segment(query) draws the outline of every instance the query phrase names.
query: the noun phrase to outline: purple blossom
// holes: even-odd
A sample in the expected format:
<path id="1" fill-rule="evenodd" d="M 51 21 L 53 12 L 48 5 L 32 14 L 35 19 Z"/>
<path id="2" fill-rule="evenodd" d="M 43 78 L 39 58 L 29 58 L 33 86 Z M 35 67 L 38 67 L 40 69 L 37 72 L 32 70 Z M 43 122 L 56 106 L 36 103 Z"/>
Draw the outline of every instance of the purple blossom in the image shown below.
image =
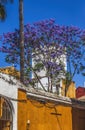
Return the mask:
<path id="1" fill-rule="evenodd" d="M 55 20 L 53 19 L 47 19 L 49 20 L 45 20 L 32 24 L 28 24 L 24 26 L 24 34 L 25 40 L 24 38 L 25 46 L 24 44 L 25 60 L 25 66 L 28 67 L 28 57 L 34 58 L 36 64 L 40 62 L 41 63 L 43 63 L 44 67 L 48 73 L 49 72 L 52 75 L 56 75 L 57 72 L 57 76 L 59 71 L 63 71 L 64 67 L 64 64 L 61 63 L 61 59 L 58 64 L 57 60 L 63 55 L 67 55 L 66 56 L 69 63 L 69 59 L 75 62 L 75 57 L 77 63 L 82 57 L 83 52 L 84 52 L 85 44 L 85 30 L 81 30 L 80 28 L 73 26 L 61 26 L 57 24 L 55 24 Z M 1 39 L 3 43 L 2 44 L 2 48 L 0 48 L 0 51 L 6 53 L 9 58 L 10 62 L 19 63 L 20 58 L 20 54 L 19 37 L 19 30 L 16 29 L 15 32 L 10 33 L 9 31 L 7 34 L 3 34 L 2 39 Z M 83 45 L 83 49 L 80 48 L 82 48 Z M 25 70 L 27 69 L 26 67 Z M 82 51 L 80 50 L 84 50 Z"/>

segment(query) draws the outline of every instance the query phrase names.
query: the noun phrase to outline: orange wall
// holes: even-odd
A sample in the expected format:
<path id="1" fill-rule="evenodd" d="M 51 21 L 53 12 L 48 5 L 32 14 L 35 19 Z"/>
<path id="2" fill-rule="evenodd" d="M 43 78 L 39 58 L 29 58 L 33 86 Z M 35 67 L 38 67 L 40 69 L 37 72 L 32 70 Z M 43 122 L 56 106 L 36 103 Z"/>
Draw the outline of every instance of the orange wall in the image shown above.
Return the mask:
<path id="1" fill-rule="evenodd" d="M 18 130 L 26 130 L 26 122 L 27 118 L 26 120 L 27 115 L 26 117 L 27 111 L 27 105 L 26 92 L 20 89 L 18 91 L 18 101 L 19 99 L 18 104 L 18 123 L 17 121 L 18 126 Z"/>
<path id="2" fill-rule="evenodd" d="M 70 98 L 76 98 L 76 89 L 74 81 L 73 83 L 72 81 L 68 89 L 67 94 L 66 96 Z M 65 96 L 65 84 L 63 80 L 62 83 L 62 96 Z"/>
<path id="3" fill-rule="evenodd" d="M 0 96 L 0 119 L 2 115 L 2 101 Z"/>
<path id="4" fill-rule="evenodd" d="M 72 130 L 72 120 L 71 109 L 70 107 L 58 106 L 54 106 L 54 104 L 48 104 L 48 103 L 44 105 L 45 104 L 41 104 L 33 100 L 30 101 L 29 99 L 27 102 L 27 106 L 31 106 L 29 107 L 27 107 L 28 115 L 28 120 L 30 120 L 30 130 L 36 130 L 34 129 L 39 130 Z M 61 115 L 56 115 L 59 114 Z"/>
<path id="5" fill-rule="evenodd" d="M 0 72 L 2 72 L 2 73 L 10 75 L 16 77 L 18 80 L 20 77 L 20 72 L 13 67 L 11 65 L 10 67 L 2 68 L 0 68 Z"/>
<path id="6" fill-rule="evenodd" d="M 30 123 L 28 127 L 28 130 L 72 130 L 72 118 L 71 109 L 70 107 L 60 106 L 62 105 L 56 106 L 54 105 L 56 104 L 48 103 L 44 104 L 37 102 L 39 101 L 28 99 L 26 101 L 26 96 L 24 91 L 19 90 L 18 95 L 18 96 L 20 100 L 25 98 L 26 102 L 18 102 L 18 130 L 26 130 L 27 122 L 28 120 Z M 57 115 L 58 114 L 60 115 Z"/>

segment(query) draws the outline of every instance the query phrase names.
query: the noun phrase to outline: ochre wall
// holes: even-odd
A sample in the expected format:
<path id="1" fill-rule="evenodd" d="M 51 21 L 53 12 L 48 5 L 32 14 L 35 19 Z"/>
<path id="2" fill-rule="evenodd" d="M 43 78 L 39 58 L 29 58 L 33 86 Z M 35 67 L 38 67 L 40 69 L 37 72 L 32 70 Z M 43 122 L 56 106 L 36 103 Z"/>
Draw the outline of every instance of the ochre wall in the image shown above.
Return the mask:
<path id="1" fill-rule="evenodd" d="M 27 116 L 26 117 L 27 113 L 27 103 L 26 92 L 20 89 L 18 89 L 18 123 L 17 121 L 18 127 L 17 125 L 18 129 L 19 130 L 26 130 L 26 124 L 27 118 L 26 120 Z"/>
<path id="2" fill-rule="evenodd" d="M 2 98 L 0 96 L 0 119 L 2 115 Z"/>
<path id="3" fill-rule="evenodd" d="M 54 104 L 50 103 L 41 103 L 35 100 L 29 99 L 27 99 L 27 102 L 18 102 L 18 130 L 72 130 L 72 116 L 71 109 L 70 107 L 66 107 L 61 105 L 57 106 L 53 103 Z M 26 96 L 24 91 L 19 90 L 18 95 L 18 96 L 20 100 L 22 99 L 26 99 Z M 29 124 L 27 127 L 27 122 L 29 122 Z"/>
<path id="4" fill-rule="evenodd" d="M 70 98 L 76 98 L 76 89 L 75 84 L 76 83 L 72 82 L 71 83 L 67 91 L 67 92 L 66 96 Z M 63 79 L 62 84 L 62 96 L 65 96 L 65 83 Z"/>
<path id="5" fill-rule="evenodd" d="M 11 65 L 10 67 L 2 68 L 0 68 L 0 72 L 2 72 L 2 73 L 10 75 L 16 77 L 18 80 L 20 77 L 20 72 L 13 67 Z"/>
<path id="6" fill-rule="evenodd" d="M 33 100 L 30 101 L 30 98 L 27 102 L 27 106 L 28 120 L 30 120 L 30 130 L 72 130 L 72 120 L 71 109 L 70 107 L 58 106 L 54 106 L 54 104 L 48 104 L 50 103 L 45 104 L 41 104 Z"/>

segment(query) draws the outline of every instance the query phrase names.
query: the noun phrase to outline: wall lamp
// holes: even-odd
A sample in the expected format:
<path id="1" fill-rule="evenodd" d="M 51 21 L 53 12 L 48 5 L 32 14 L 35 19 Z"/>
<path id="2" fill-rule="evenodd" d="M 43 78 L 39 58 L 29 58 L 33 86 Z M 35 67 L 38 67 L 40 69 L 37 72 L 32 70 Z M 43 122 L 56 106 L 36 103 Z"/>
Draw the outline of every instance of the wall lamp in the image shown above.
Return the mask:
<path id="1" fill-rule="evenodd" d="M 27 126 L 26 130 L 29 130 L 30 124 L 30 120 L 27 120 Z"/>

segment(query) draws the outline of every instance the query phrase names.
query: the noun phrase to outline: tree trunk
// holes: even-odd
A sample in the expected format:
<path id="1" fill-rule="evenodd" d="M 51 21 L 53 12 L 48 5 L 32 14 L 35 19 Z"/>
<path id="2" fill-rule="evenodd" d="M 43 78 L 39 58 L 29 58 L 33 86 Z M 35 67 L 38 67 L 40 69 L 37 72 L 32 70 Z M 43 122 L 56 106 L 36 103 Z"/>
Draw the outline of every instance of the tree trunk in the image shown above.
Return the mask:
<path id="1" fill-rule="evenodd" d="M 65 98 L 67 94 L 67 86 L 65 86 L 65 96 L 64 94 Z"/>
<path id="2" fill-rule="evenodd" d="M 19 23 L 20 37 L 20 80 L 23 84 L 24 82 L 24 25 L 23 12 L 23 0 L 19 0 Z"/>

